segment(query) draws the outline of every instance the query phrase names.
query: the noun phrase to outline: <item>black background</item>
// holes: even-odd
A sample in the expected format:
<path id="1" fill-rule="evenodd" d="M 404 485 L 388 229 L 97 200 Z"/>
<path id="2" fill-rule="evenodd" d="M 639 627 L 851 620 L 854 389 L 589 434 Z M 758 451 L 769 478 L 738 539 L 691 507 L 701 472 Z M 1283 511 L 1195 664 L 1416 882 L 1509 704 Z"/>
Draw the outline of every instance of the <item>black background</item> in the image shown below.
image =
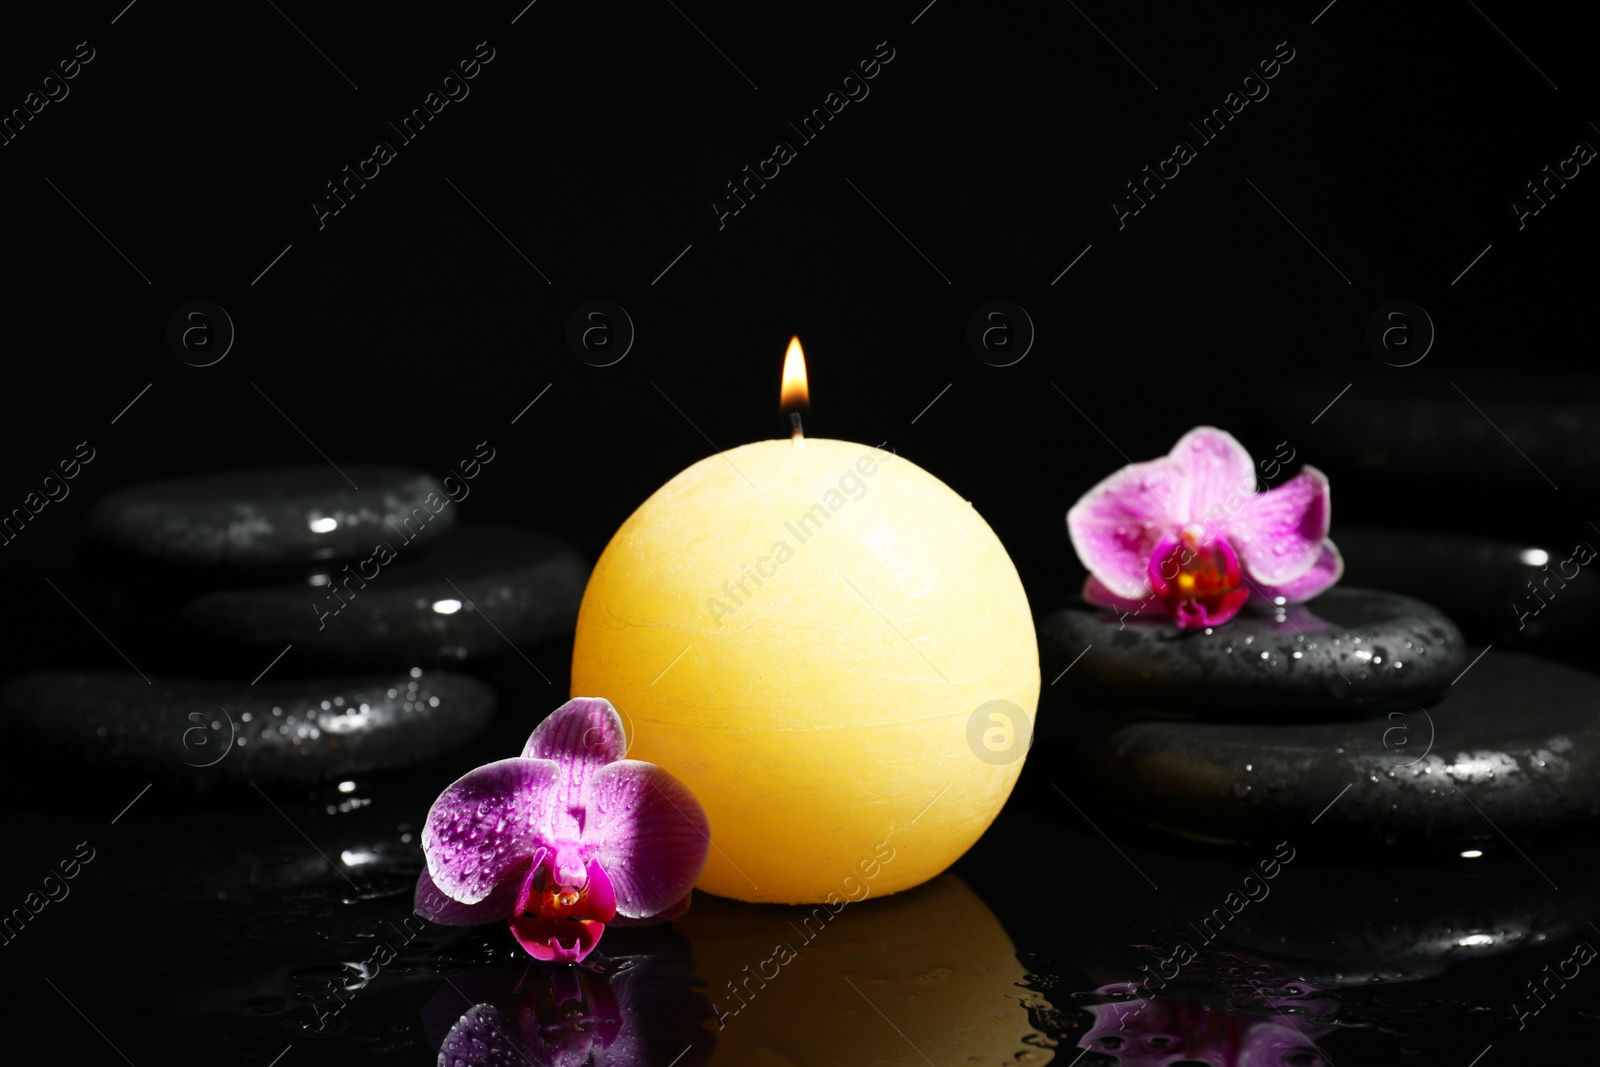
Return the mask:
<path id="1" fill-rule="evenodd" d="M 1552 491 L 1536 472 L 1486 494 L 1391 485 L 1381 470 L 1341 471 L 1325 444 L 1357 432 L 1328 401 L 1411 391 L 1495 413 L 1509 394 L 1568 400 L 1587 392 L 1588 241 L 1598 204 L 1583 172 L 1519 232 L 1510 199 L 1587 137 L 1592 74 L 1581 34 L 1528 10 L 1430 6 L 1422 13 L 1345 0 L 1331 7 L 1083 8 L 960 4 L 738 7 L 540 3 L 491 7 L 137 3 L 119 16 L 116 5 L 56 6 L 0 41 L 7 109 L 84 39 L 96 56 L 0 155 L 7 211 L 3 300 L 9 339 L 4 504 L 20 503 L 38 474 L 87 438 L 98 453 L 73 490 L 5 550 L 10 566 L 55 562 L 92 497 L 133 481 L 264 463 L 385 460 L 445 471 L 486 439 L 505 456 L 480 483 L 466 517 L 524 521 L 564 534 L 592 558 L 627 513 L 674 473 L 712 450 L 783 433 L 776 386 L 789 334 L 806 344 L 813 390 L 810 433 L 893 446 L 968 497 L 1013 550 L 1038 611 L 1077 590 L 1062 514 L 1084 489 L 1126 460 L 1158 456 L 1193 424 L 1223 425 L 1263 457 L 1281 440 L 1337 477 L 1335 522 L 1381 522 L 1566 540 L 1584 501 Z M 599 369 L 576 359 L 563 339 L 571 310 L 596 297 L 627 308 L 638 339 L 622 363 Z M 1388 367 L 1364 343 L 1369 312 L 1396 297 L 1425 306 L 1439 338 L 1422 364 Z M 1031 353 L 1014 367 L 987 366 L 965 344 L 968 314 L 994 297 L 1026 307 L 1038 330 Z M 186 366 L 165 345 L 167 315 L 191 298 L 222 305 L 238 330 L 232 352 L 210 368 Z M 482 40 L 496 57 L 412 144 L 402 145 L 385 124 L 413 107 Z M 1202 146 L 1187 128 L 1285 40 L 1295 56 L 1214 142 Z M 895 56 L 811 145 L 788 130 L 883 40 Z M 1184 137 L 1199 156 L 1120 231 L 1109 201 Z M 781 137 L 799 149 L 795 160 L 720 230 L 711 203 Z M 385 138 L 398 157 L 320 228 L 310 203 Z"/>
<path id="2" fill-rule="evenodd" d="M 516 522 L 556 532 L 594 559 L 623 518 L 669 477 L 712 451 L 788 432 L 776 399 L 785 342 L 800 335 L 812 375 L 808 433 L 891 446 L 969 498 L 1012 551 L 1037 614 L 1075 597 L 1082 577 L 1061 520 L 1078 495 L 1126 461 L 1154 458 L 1198 423 L 1233 430 L 1259 459 L 1284 442 L 1333 477 L 1335 523 L 1399 525 L 1565 544 L 1594 509 L 1576 484 L 1557 489 L 1532 462 L 1509 477 L 1477 478 L 1472 453 L 1430 469 L 1361 461 L 1361 403 L 1401 396 L 1452 403 L 1493 427 L 1515 402 L 1592 403 L 1592 250 L 1600 181 L 1585 170 L 1520 231 L 1510 201 L 1581 139 L 1600 145 L 1591 46 L 1571 12 L 1502 3 L 1406 7 L 1350 0 L 1285 5 L 773 4 L 535 2 L 429 5 L 112 1 L 7 13 L 0 44 L 0 110 L 10 111 L 82 40 L 96 56 L 0 155 L 7 383 L 0 511 L 8 511 L 83 440 L 97 451 L 71 488 L 0 551 L 14 618 L 62 664 L 123 665 L 40 576 L 71 564 L 81 515 L 98 495 L 136 482 L 263 464 L 383 461 L 445 472 L 486 440 L 498 451 L 463 508 L 465 519 Z M 572 309 L 597 297 L 627 308 L 638 338 L 622 362 L 599 368 L 577 358 L 564 340 Z M 1364 340 L 1372 309 L 1401 297 L 1427 308 L 1439 338 L 1419 365 L 1390 367 Z M 1038 337 L 1021 363 L 995 368 L 967 348 L 968 315 L 997 297 L 1026 307 Z M 168 315 L 195 298 L 225 307 L 238 334 L 225 360 L 197 369 L 167 347 Z M 482 41 L 495 57 L 410 145 L 388 130 Z M 788 130 L 882 41 L 895 55 L 811 145 Z M 1295 56 L 1212 144 L 1189 130 L 1283 41 Z M 1109 202 L 1185 138 L 1199 155 L 1121 230 Z M 712 204 L 782 138 L 798 157 L 720 229 Z M 320 228 L 310 203 L 384 139 L 398 156 Z M 1462 1002 L 1501 1004 L 1536 966 L 1518 961 L 1505 974 L 1471 971 Z M 1030 896 L 1000 893 L 991 900 L 1021 934 Z M 1464 1061 L 1510 1024 L 1443 1042 Z M 162 669 L 205 673 L 175 648 Z M 74 1029 L 71 1048 L 105 1050 Z"/>

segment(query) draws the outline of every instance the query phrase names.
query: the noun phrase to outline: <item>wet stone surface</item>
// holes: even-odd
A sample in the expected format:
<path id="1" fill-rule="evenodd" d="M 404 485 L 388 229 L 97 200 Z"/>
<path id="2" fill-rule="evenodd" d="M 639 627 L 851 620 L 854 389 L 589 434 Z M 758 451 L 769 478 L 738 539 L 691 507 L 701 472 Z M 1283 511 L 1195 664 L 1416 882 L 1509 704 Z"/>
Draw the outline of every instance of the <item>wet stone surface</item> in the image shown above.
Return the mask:
<path id="1" fill-rule="evenodd" d="M 1467 664 L 1462 635 L 1450 618 L 1421 601 L 1387 592 L 1336 586 L 1311 602 L 1277 609 L 1249 607 L 1223 626 L 1182 632 L 1163 619 L 1118 614 L 1091 607 L 1068 608 L 1040 620 L 1041 672 L 1059 692 L 1097 705 L 1181 709 L 1213 708 L 1220 712 L 1275 712 L 1297 717 L 1356 712 L 1399 698 L 1426 704 L 1436 698 Z"/>
<path id="2" fill-rule="evenodd" d="M 419 548 L 442 537 L 456 523 L 456 512 L 442 483 L 425 472 L 390 466 L 347 465 L 341 473 L 324 464 L 254 469 L 149 483 L 112 493 L 96 503 L 87 517 L 87 532 L 96 543 L 118 554 L 180 567 L 275 568 L 357 558 L 371 551 L 375 542 L 413 536 Z"/>
<path id="3" fill-rule="evenodd" d="M 1248 843 L 1305 831 L 1315 822 L 1319 841 L 1332 845 L 1411 844 L 1449 850 L 1498 846 L 1502 833 L 1519 842 L 1559 836 L 1594 823 L 1600 813 L 1600 679 L 1576 669 L 1520 653 L 1492 650 L 1439 703 L 1427 709 L 1399 700 L 1362 719 L 1338 722 L 1217 722 L 1115 710 L 1089 712 L 1078 722 L 1073 758 L 1101 792 L 1102 806 L 1134 821 L 1198 840 Z"/>
<path id="4" fill-rule="evenodd" d="M 353 773 L 417 765 L 468 742 L 488 725 L 495 705 L 494 691 L 483 682 L 463 675 L 415 670 L 375 676 L 246 683 L 143 676 L 126 672 L 54 673 L 20 676 L 0 691 L 0 734 L 5 737 L 4 761 L 10 774 L 25 778 L 65 766 L 87 766 L 167 781 L 211 784 L 226 780 L 314 784 Z"/>
<path id="5" fill-rule="evenodd" d="M 507 527 L 464 525 L 424 557 L 399 538 L 390 539 L 396 552 L 387 563 L 379 556 L 312 574 L 306 581 L 207 592 L 178 611 L 179 623 L 209 639 L 274 653 L 292 642 L 298 655 L 326 662 L 396 665 L 418 661 L 449 664 L 537 643 L 573 629 L 590 565 L 564 542 L 538 533 Z"/>
<path id="6" fill-rule="evenodd" d="M 12 862 L 0 869 L 0 894 L 24 915 L 3 934 L 10 971 L 0 1013 L 18 1048 L 50 1049 L 65 1063 L 105 1054 L 104 1031 L 135 1064 L 171 1062 L 175 1025 L 189 1047 L 223 1050 L 213 1061 L 314 1067 L 355 1063 L 456 1064 L 591 1063 L 745 1067 L 780 1047 L 794 1063 L 922 1063 L 904 1033 L 935 1063 L 999 1064 L 1090 1062 L 1179 1062 L 1242 1063 L 1241 1036 L 1282 1064 L 1467 1062 L 1512 1032 L 1518 1049 L 1542 1062 L 1586 1040 L 1581 978 L 1519 1031 L 1518 1011 L 1538 1008 L 1519 984 L 1572 956 L 1571 940 L 1597 942 L 1587 923 L 1599 899 L 1589 842 L 1526 852 L 1561 889 L 1549 888 L 1509 844 L 1478 859 L 1407 864 L 1406 852 L 1388 854 L 1399 871 L 1329 867 L 1320 848 L 1331 815 L 1286 837 L 1299 854 L 1268 879 L 1257 861 L 1280 853 L 1277 838 L 1237 854 L 1164 840 L 1156 852 L 1111 829 L 1115 849 L 1045 782 L 1037 805 L 1017 794 L 975 848 L 931 886 L 827 909 L 743 904 L 698 894 L 688 916 L 666 927 L 608 928 L 599 949 L 579 966 L 531 962 L 500 923 L 474 928 L 423 925 L 412 916 L 422 821 L 436 792 L 471 766 L 516 750 L 532 724 L 504 714 L 473 744 L 429 768 L 313 786 L 207 793 L 136 782 L 96 793 L 102 775 L 78 775 L 70 792 L 94 795 L 75 810 L 62 810 L 58 793 L 11 797 Z M 119 951 L 146 962 L 134 981 L 101 989 L 108 917 L 136 916 L 117 931 Z M 526 677 L 527 691 L 506 693 L 507 708 L 538 702 L 545 683 Z M 1044 768 L 1082 804 L 1086 793 L 1054 763 Z M 1152 989 L 1132 993 L 1129 982 L 1171 974 Z M 1048 894 L 1018 891 L 1021 874 Z M 95 1019 L 86 1026 L 63 995 Z"/>
<path id="7" fill-rule="evenodd" d="M 1398 528 L 1341 526 L 1337 540 L 1346 562 L 1345 580 L 1401 592 L 1440 606 L 1476 643 L 1512 644 L 1532 650 L 1584 648 L 1600 626 L 1600 580 L 1592 572 L 1600 536 L 1575 537 L 1563 542 L 1512 541 L 1464 534 Z"/>

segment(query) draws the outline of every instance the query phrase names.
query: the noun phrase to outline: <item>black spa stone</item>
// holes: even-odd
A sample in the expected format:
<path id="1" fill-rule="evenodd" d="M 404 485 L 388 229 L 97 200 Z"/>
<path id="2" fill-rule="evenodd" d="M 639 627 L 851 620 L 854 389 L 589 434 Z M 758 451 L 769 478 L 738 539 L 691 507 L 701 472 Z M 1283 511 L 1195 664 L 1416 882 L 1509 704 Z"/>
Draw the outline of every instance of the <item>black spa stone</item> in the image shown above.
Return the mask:
<path id="1" fill-rule="evenodd" d="M 1431 702 L 1466 665 L 1463 637 L 1450 619 L 1424 602 L 1387 592 L 1336 586 L 1307 604 L 1275 608 L 1248 608 L 1222 626 L 1182 632 L 1162 617 L 1126 616 L 1090 607 L 1069 608 L 1044 618 L 1039 625 L 1042 671 L 1056 691 L 1099 705 L 1325 715 L 1371 708 L 1391 699 Z"/>
<path id="2" fill-rule="evenodd" d="M 469 741 L 488 725 L 495 705 L 494 691 L 482 681 L 461 675 L 414 669 L 372 676 L 258 682 L 224 682 L 157 676 L 148 680 L 132 672 L 44 673 L 20 676 L 0 691 L 0 735 L 6 739 L 2 759 L 12 774 L 25 777 L 41 768 L 135 772 L 149 779 L 207 784 L 224 780 L 312 784 L 361 772 L 398 768 L 426 762 Z"/>
<path id="3" fill-rule="evenodd" d="M 89 512 L 86 531 L 100 545 L 136 558 L 185 568 L 272 569 L 361 557 L 379 541 L 414 536 L 417 549 L 442 537 L 456 522 L 456 510 L 440 481 L 422 471 L 388 466 L 346 465 L 342 474 L 326 464 L 253 469 L 149 483 L 118 491 L 99 500 Z"/>
<path id="4" fill-rule="evenodd" d="M 309 580 L 206 592 L 178 610 L 179 622 L 206 638 L 275 654 L 292 643 L 297 660 L 367 664 L 454 663 L 530 645 L 572 631 L 590 567 L 574 549 L 550 536 L 511 527 L 464 525 L 426 556 L 399 537 L 388 538 L 393 557 L 369 556 L 354 563 L 313 573 Z"/>
<path id="5" fill-rule="evenodd" d="M 1593 575 L 1600 539 L 1592 530 L 1586 540 L 1580 533 L 1564 541 L 1511 541 L 1475 535 L 1385 527 L 1340 526 L 1337 541 L 1346 563 L 1345 578 L 1355 584 L 1379 587 L 1422 598 L 1446 611 L 1475 643 L 1513 644 L 1530 651 L 1565 648 L 1587 653 L 1591 638 L 1600 628 L 1600 579 Z"/>
<path id="6" fill-rule="evenodd" d="M 1081 715 L 1072 744 L 1073 758 L 1090 781 L 1103 809 L 1155 828 L 1198 840 L 1260 843 L 1292 838 L 1321 845 L 1423 845 L 1451 849 L 1501 849 L 1505 840 L 1559 839 L 1600 819 L 1600 679 L 1583 671 L 1521 653 L 1491 649 L 1431 708 L 1397 700 L 1358 720 L 1330 722 L 1228 722 L 1107 708 Z"/>

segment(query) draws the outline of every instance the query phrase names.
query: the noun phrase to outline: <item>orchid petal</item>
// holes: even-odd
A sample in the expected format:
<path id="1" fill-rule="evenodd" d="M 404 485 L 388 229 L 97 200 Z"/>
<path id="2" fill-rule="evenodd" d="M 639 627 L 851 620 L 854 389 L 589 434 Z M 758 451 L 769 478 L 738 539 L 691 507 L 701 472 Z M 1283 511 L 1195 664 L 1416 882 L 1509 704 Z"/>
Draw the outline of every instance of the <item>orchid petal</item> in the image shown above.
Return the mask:
<path id="1" fill-rule="evenodd" d="M 613 883 L 598 860 L 589 860 L 587 890 L 583 899 L 591 917 L 609 923 L 616 917 L 617 903 Z"/>
<path id="2" fill-rule="evenodd" d="M 1163 533 L 1185 522 L 1190 489 L 1188 475 L 1182 466 L 1169 458 L 1127 465 L 1090 489 L 1068 512 L 1066 521 L 1072 542 L 1081 562 L 1110 592 L 1123 597 L 1140 597 L 1149 592 L 1145 572 L 1151 549 Z"/>
<path id="3" fill-rule="evenodd" d="M 523 756 L 554 761 L 562 767 L 562 777 L 551 797 L 549 833 L 558 840 L 577 842 L 583 835 L 588 782 L 598 768 L 622 758 L 625 748 L 623 722 L 614 707 L 604 698 L 579 697 L 568 701 L 541 722 L 525 745 Z M 569 879 L 565 884 L 582 885 L 583 862 L 575 849 L 558 849 L 558 872 Z"/>
<path id="4" fill-rule="evenodd" d="M 510 873 L 536 852 L 540 828 L 548 821 L 547 810 L 562 770 L 555 762 L 543 759 L 512 758 L 481 766 L 456 781 L 441 794 L 430 809 L 421 838 L 430 874 L 440 891 L 465 904 L 483 902 Z"/>
<path id="5" fill-rule="evenodd" d="M 1172 558 L 1174 551 L 1186 544 L 1170 532 L 1158 539 L 1147 563 L 1146 571 L 1147 579 L 1154 594 L 1160 597 L 1167 597 L 1170 592 L 1170 582 L 1175 579 L 1181 568 L 1180 560 Z M 1165 574 L 1163 570 L 1170 563 L 1173 568 L 1173 574 Z"/>
<path id="6" fill-rule="evenodd" d="M 595 697 L 577 697 L 567 702 L 547 716 L 532 733 L 523 751 L 523 757 L 547 759 L 563 762 L 572 760 L 593 761 L 601 764 L 613 762 L 624 757 L 626 746 L 622 720 L 613 705 L 606 699 Z"/>
<path id="7" fill-rule="evenodd" d="M 508 877 L 500 883 L 480 902 L 469 904 L 453 899 L 437 886 L 426 867 L 419 876 L 414 895 L 414 913 L 435 924 L 450 926 L 474 926 L 504 921 L 514 914 L 522 878 Z M 532 861 L 535 867 L 545 856 L 544 850 L 538 850 Z"/>
<path id="8" fill-rule="evenodd" d="M 1283 484 L 1248 501 L 1230 528 L 1230 537 L 1246 571 L 1254 582 L 1263 585 L 1282 585 L 1303 575 L 1317 563 L 1329 528 L 1331 507 L 1327 477 L 1308 464 L 1301 472 Z"/>
<path id="9" fill-rule="evenodd" d="M 593 854 L 609 875 L 616 890 L 617 913 L 630 918 L 643 918 L 664 911 L 685 897 L 702 872 L 710 844 L 709 825 L 703 809 L 688 788 L 659 766 L 635 760 L 623 760 L 602 767 L 592 776 L 587 839 L 595 845 Z"/>
<path id="10" fill-rule="evenodd" d="M 608 925 L 618 927 L 637 927 L 657 925 L 670 922 L 686 914 L 690 907 L 692 898 L 692 892 L 686 894 L 677 902 L 661 912 L 640 918 L 631 918 L 619 915 Z"/>
<path id="11" fill-rule="evenodd" d="M 1084 600 L 1093 605 L 1121 613 L 1136 613 L 1153 608 L 1159 613 L 1162 607 L 1161 601 L 1152 595 L 1147 595 L 1141 599 L 1135 599 L 1117 596 L 1097 578 L 1091 575 L 1086 579 L 1081 595 Z"/>
<path id="12" fill-rule="evenodd" d="M 1332 540 L 1324 539 L 1321 545 L 1321 551 L 1313 566 L 1302 575 L 1285 583 L 1276 586 L 1263 584 L 1257 585 L 1256 590 L 1270 602 L 1281 597 L 1285 603 L 1301 603 L 1316 596 L 1330 587 L 1341 578 L 1344 567 L 1341 555 Z"/>
<path id="13" fill-rule="evenodd" d="M 1228 432 L 1212 427 L 1196 427 L 1180 438 L 1169 454 L 1169 458 L 1184 469 L 1189 482 L 1189 495 L 1182 505 L 1182 522 L 1202 522 L 1217 528 L 1237 512 L 1247 498 L 1255 493 L 1256 479 L 1253 461 L 1247 450 Z"/>

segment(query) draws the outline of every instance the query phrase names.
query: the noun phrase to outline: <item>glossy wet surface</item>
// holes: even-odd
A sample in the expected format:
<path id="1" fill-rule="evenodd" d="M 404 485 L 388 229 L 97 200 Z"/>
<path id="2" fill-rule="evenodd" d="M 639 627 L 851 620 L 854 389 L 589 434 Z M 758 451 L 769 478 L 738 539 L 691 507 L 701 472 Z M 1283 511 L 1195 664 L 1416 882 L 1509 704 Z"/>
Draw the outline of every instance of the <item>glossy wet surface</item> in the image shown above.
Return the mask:
<path id="1" fill-rule="evenodd" d="M 62 766 L 58 795 L 6 796 L 11 845 L 0 893 L 30 918 L 7 926 L 2 1011 L 15 1050 L 49 1051 L 56 1062 L 362 1063 L 435 1063 L 442 1044 L 451 1063 L 558 1064 L 1169 1064 L 1467 1063 L 1528 1062 L 1586 1047 L 1600 1016 L 1600 973 L 1586 963 L 1586 946 L 1600 946 L 1600 871 L 1593 842 L 1570 837 L 1534 851 L 1502 846 L 1476 858 L 1420 856 L 1376 843 L 1366 855 L 1335 851 L 1311 815 L 1273 841 L 1227 850 L 1152 836 L 1089 803 L 1087 783 L 1067 772 L 1065 753 L 1042 731 L 1016 793 L 991 831 L 949 874 L 906 894 L 817 909 L 746 905 L 703 896 L 672 928 L 607 931 L 598 952 L 579 969 L 531 964 L 501 926 L 450 930 L 411 919 L 420 823 L 436 793 L 460 772 L 515 745 L 565 694 L 565 677 L 546 683 L 518 657 L 492 665 L 502 704 L 491 729 L 472 746 L 418 771 L 359 777 L 318 787 L 223 785 L 203 795 L 169 784 L 113 791 Z M 538 663 L 563 663 L 565 647 L 533 649 Z"/>
<path id="2" fill-rule="evenodd" d="M 1080 605 L 1051 613 L 1040 621 L 1041 669 L 1063 692 L 1103 706 L 1206 708 L 1225 716 L 1244 711 L 1276 712 L 1281 719 L 1296 722 L 1328 712 L 1343 716 L 1396 699 L 1433 702 L 1468 663 L 1462 634 L 1451 620 L 1429 604 L 1389 592 L 1341 585 L 1324 592 L 1309 603 L 1280 606 L 1251 604 L 1223 626 L 1179 630 L 1156 612 L 1116 612 Z"/>
<path id="3" fill-rule="evenodd" d="M 1600 680 L 1584 671 L 1523 652 L 1474 650 L 1483 658 L 1429 708 L 1404 700 L 1391 700 L 1365 716 L 1332 721 L 1220 721 L 1174 711 L 1101 709 L 1083 712 L 1071 721 L 1077 768 L 1116 812 L 1198 838 L 1242 842 L 1274 840 L 1321 812 L 1318 822 L 1325 844 L 1359 856 L 1382 845 L 1451 855 L 1468 848 L 1491 850 L 1507 847 L 1505 834 L 1520 843 L 1560 840 L 1600 818 L 1600 777 L 1593 762 L 1600 736 Z"/>

